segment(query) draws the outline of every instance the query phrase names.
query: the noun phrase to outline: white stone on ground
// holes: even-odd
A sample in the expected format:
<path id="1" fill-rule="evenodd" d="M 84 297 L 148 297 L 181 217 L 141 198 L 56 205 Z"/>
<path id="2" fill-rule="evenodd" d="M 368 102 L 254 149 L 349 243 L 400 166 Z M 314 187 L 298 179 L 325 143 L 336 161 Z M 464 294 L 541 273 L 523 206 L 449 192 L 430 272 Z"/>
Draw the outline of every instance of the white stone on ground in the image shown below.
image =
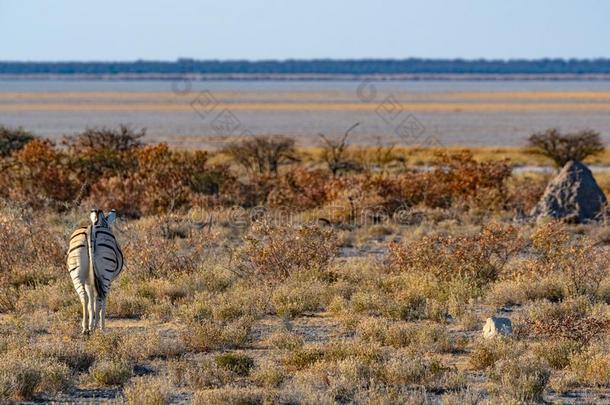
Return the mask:
<path id="1" fill-rule="evenodd" d="M 500 317 L 496 317 L 492 316 L 486 320 L 483 330 L 483 337 L 487 339 L 492 338 L 499 335 L 512 335 L 512 321 L 508 318 Z"/>

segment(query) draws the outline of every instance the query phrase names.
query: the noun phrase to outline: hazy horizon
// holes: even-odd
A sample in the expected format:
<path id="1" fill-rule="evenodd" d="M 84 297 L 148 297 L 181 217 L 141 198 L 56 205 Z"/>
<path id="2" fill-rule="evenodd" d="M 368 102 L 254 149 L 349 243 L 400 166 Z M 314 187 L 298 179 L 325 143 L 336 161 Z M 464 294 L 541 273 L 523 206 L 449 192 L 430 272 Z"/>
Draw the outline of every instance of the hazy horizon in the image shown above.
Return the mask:
<path id="1" fill-rule="evenodd" d="M 353 62 L 376 61 L 404 61 L 408 60 L 437 61 L 494 62 L 514 62 L 521 61 L 534 62 L 548 60 L 577 61 L 587 61 L 610 60 L 610 56 L 593 57 L 585 58 L 561 57 L 517 58 L 443 58 L 445 57 L 431 58 L 410 57 L 398 58 L 335 58 L 330 57 L 326 58 L 294 58 L 290 57 L 286 58 L 266 58 L 256 59 L 234 58 L 221 59 L 219 58 L 197 58 L 185 56 L 172 59 L 151 59 L 141 58 L 113 60 L 112 59 L 68 60 L 18 60 L 0 59 L 0 63 L 55 63 L 59 64 L 64 63 L 126 63 L 149 62 L 174 63 L 184 60 L 190 60 L 198 62 L 245 62 L 249 63 L 270 62 L 281 62 L 296 61 L 301 62 L 324 61 Z"/>

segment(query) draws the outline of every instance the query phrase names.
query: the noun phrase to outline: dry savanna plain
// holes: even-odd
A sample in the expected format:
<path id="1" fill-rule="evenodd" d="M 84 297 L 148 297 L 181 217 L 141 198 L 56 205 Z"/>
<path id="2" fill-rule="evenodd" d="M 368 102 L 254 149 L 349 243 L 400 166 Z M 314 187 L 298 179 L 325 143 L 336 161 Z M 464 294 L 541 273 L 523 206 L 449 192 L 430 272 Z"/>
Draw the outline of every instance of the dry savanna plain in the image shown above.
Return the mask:
<path id="1" fill-rule="evenodd" d="M 337 140 L 349 124 L 328 131 L 325 145 L 313 130 L 306 138 L 270 137 L 261 142 L 234 137 L 206 150 L 204 135 L 156 131 L 152 124 L 144 137 L 135 127 L 65 132 L 71 117 L 111 113 L 117 121 L 132 111 L 161 116 L 181 112 L 201 121 L 180 95 L 169 93 L 57 93 L 0 92 L 0 117 L 13 126 L 18 117 L 33 119 L 32 132 L 47 118 L 59 126 L 6 148 L 0 158 L 0 402 L 258 404 L 443 404 L 610 403 L 610 224 L 604 216 L 594 223 L 575 224 L 528 217 L 555 173 L 551 161 L 514 141 L 493 145 L 494 128 L 477 130 L 490 135 L 477 146 L 405 146 L 393 138 L 375 147 L 374 125 L 354 135 L 343 149 Z M 488 113 L 517 114 L 524 123 L 531 117 L 552 121 L 553 117 L 594 117 L 590 127 L 609 134 L 594 124 L 610 111 L 610 92 L 463 92 L 397 96 L 404 111 L 424 113 L 426 130 L 442 132 L 452 121 L 434 125 L 435 113 L 476 114 L 484 124 Z M 87 222 L 90 207 L 119 212 L 113 231 L 124 253 L 125 269 L 109 290 L 107 330 L 81 335 L 81 307 L 65 264 L 70 233 Z M 274 101 L 255 93 L 213 93 L 238 117 L 242 112 L 296 110 L 306 114 L 336 110 L 366 115 L 381 128 L 386 128 L 375 114 L 379 104 L 350 100 L 340 92 L 332 102 L 291 92 Z M 604 151 L 587 159 L 602 190 L 610 192 L 609 153 Z M 513 333 L 485 339 L 481 331 L 490 316 L 510 318 Z"/>
<path id="2" fill-rule="evenodd" d="M 590 128 L 605 134 L 610 133 L 607 115 L 610 110 L 610 87 L 603 81 L 570 82 L 516 81 L 481 82 L 473 81 L 400 82 L 396 81 L 306 81 L 302 82 L 262 81 L 159 82 L 143 81 L 108 82 L 82 81 L 53 81 L 47 82 L 26 81 L 0 83 L 0 120 L 4 125 L 23 126 L 40 134 L 54 138 L 79 131 L 86 127 L 113 126 L 124 123 L 147 128 L 149 140 L 186 148 L 219 148 L 229 138 L 245 134 L 280 134 L 295 137 L 301 146 L 313 147 L 318 144 L 318 133 L 338 137 L 355 122 L 361 122 L 360 128 L 351 135 L 352 142 L 363 145 L 375 145 L 380 137 L 384 143 L 405 143 L 405 139 L 396 136 L 398 126 L 411 114 L 419 121 L 424 130 L 418 142 L 427 137 L 435 137 L 442 145 L 477 146 L 521 146 L 531 132 L 557 127 L 567 131 Z M 222 129 L 214 119 L 223 111 L 230 113 L 232 124 Z M 406 144 L 417 143 L 411 139 Z"/>

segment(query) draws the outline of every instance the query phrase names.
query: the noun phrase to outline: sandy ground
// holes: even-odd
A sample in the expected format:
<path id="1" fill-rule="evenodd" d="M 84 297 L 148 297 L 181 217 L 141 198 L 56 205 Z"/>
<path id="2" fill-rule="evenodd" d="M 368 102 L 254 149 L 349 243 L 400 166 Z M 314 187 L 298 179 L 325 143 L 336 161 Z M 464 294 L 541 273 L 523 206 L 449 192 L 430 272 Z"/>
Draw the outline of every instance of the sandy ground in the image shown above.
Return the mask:
<path id="1" fill-rule="evenodd" d="M 329 313 L 312 313 L 290 321 L 289 326 L 293 332 L 299 334 L 306 343 L 322 343 L 353 338 L 348 334 L 344 333 L 336 320 Z M 55 396 L 41 396 L 32 401 L 24 402 L 29 404 L 46 403 L 70 404 L 75 403 L 91 403 L 122 404 L 121 387 L 99 388 L 87 385 L 78 384 L 68 392 Z M 253 358 L 257 364 L 272 353 L 271 349 L 264 344 L 264 340 L 269 334 L 283 326 L 283 320 L 274 316 L 267 316 L 257 322 L 251 333 L 251 343 L 248 347 L 234 351 L 244 353 Z M 108 319 L 107 332 L 118 332 L 122 334 L 142 333 L 149 328 L 154 328 L 167 337 L 176 336 L 178 326 L 171 323 L 156 323 L 145 320 L 123 319 Z M 552 394 L 544 396 L 547 403 L 577 404 L 583 403 L 606 404 L 610 403 L 610 393 L 603 390 L 583 389 L 563 395 Z M 484 389 L 485 379 L 483 372 L 469 371 L 468 360 L 472 347 L 472 343 L 462 352 L 442 355 L 443 362 L 467 373 L 470 387 Z M 162 375 L 165 371 L 162 361 L 156 360 L 154 364 L 147 362 L 137 364 L 134 370 L 134 376 L 153 374 Z M 172 398 L 172 404 L 188 404 L 192 394 L 189 392 L 177 390 Z M 449 322 L 448 329 L 452 336 L 468 335 L 471 339 L 481 331 L 464 332 Z M 516 307 L 503 310 L 498 315 L 511 317 L 520 308 Z M 440 403 L 438 398 L 431 394 L 431 403 Z M 201 353 L 194 357 L 207 356 Z"/>
<path id="2" fill-rule="evenodd" d="M 350 136 L 354 144 L 372 145 L 379 141 L 408 145 L 425 144 L 433 139 L 443 145 L 494 146 L 523 146 L 528 135 L 535 131 L 557 126 L 565 131 L 592 128 L 610 138 L 610 122 L 607 118 L 610 107 L 610 90 L 603 88 L 595 91 L 578 88 L 572 90 L 506 91 L 474 90 L 460 87 L 458 91 L 436 91 L 433 86 L 408 92 L 401 85 L 378 87 L 371 93 L 358 82 L 348 82 L 336 87 L 325 88 L 320 84 L 297 83 L 285 88 L 263 83 L 253 90 L 246 86 L 236 90 L 229 86 L 217 87 L 204 83 L 196 90 L 172 92 L 170 83 L 165 84 L 166 91 L 44 91 L 42 84 L 41 91 L 0 91 L 0 123 L 12 126 L 22 126 L 41 135 L 55 138 L 80 131 L 87 127 L 115 126 L 121 123 L 148 128 L 149 141 L 162 141 L 181 147 L 213 147 L 235 136 L 269 134 L 281 134 L 295 137 L 303 146 L 319 145 L 319 133 L 337 137 L 357 121 L 362 125 Z"/>

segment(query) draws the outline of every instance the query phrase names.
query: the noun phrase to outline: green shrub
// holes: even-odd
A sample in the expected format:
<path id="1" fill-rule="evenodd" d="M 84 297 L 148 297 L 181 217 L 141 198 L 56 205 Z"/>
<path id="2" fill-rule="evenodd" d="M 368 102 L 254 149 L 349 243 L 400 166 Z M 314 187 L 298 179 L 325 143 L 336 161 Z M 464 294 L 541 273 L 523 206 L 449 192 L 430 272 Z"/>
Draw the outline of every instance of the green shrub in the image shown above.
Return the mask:
<path id="1" fill-rule="evenodd" d="M 92 380 L 96 383 L 102 386 L 106 386 L 121 385 L 128 381 L 132 374 L 132 368 L 129 363 L 123 360 L 101 360 L 94 363 L 89 373 Z"/>
<path id="2" fill-rule="evenodd" d="M 250 371 L 254 366 L 254 362 L 252 358 L 246 355 L 237 353 L 223 353 L 215 356 L 215 363 L 220 367 L 231 371 L 241 376 L 245 376 L 249 375 Z"/>
<path id="3" fill-rule="evenodd" d="M 562 370 L 570 364 L 571 357 L 576 353 L 578 353 L 581 347 L 580 343 L 566 338 L 561 338 L 559 339 L 552 339 L 538 344 L 533 347 L 533 353 L 537 356 L 545 361 L 552 368 L 556 370 Z"/>
<path id="4" fill-rule="evenodd" d="M 409 353 L 398 353 L 397 356 L 393 357 L 385 364 L 383 372 L 383 380 L 388 384 L 398 386 L 433 386 L 439 383 L 444 376 L 451 370 L 441 363 L 439 359 L 435 358 L 429 358 Z"/>
<path id="5" fill-rule="evenodd" d="M 266 362 L 257 368 L 252 372 L 252 380 L 258 385 L 264 388 L 270 389 L 279 387 L 284 380 L 285 380 L 287 376 L 285 370 L 280 365 L 270 362 Z"/>
<path id="6" fill-rule="evenodd" d="M 271 299 L 276 312 L 280 316 L 290 318 L 299 316 L 306 312 L 314 312 L 320 310 L 325 301 L 324 293 L 325 293 L 325 285 L 314 280 L 309 281 L 288 283 L 280 285 L 273 293 Z"/>
<path id="7" fill-rule="evenodd" d="M 282 350 L 295 350 L 303 346 L 304 342 L 302 337 L 292 332 L 285 330 L 282 330 L 275 332 L 266 338 L 266 341 L 271 347 Z"/>
<path id="8" fill-rule="evenodd" d="M 192 322 L 188 324 L 187 330 L 183 331 L 181 335 L 182 339 L 188 348 L 197 351 L 207 352 L 211 350 L 242 347 L 248 340 L 249 334 L 253 323 L 253 319 L 249 317 L 244 317 L 228 323 L 209 320 L 204 320 L 200 322 Z"/>
<path id="9" fill-rule="evenodd" d="M 525 402 L 538 401 L 542 400 L 544 390 L 548 384 L 551 372 L 546 362 L 530 354 L 526 354 L 515 358 L 504 359 L 497 362 L 491 374 L 491 378 L 499 385 L 499 395 Z"/>

